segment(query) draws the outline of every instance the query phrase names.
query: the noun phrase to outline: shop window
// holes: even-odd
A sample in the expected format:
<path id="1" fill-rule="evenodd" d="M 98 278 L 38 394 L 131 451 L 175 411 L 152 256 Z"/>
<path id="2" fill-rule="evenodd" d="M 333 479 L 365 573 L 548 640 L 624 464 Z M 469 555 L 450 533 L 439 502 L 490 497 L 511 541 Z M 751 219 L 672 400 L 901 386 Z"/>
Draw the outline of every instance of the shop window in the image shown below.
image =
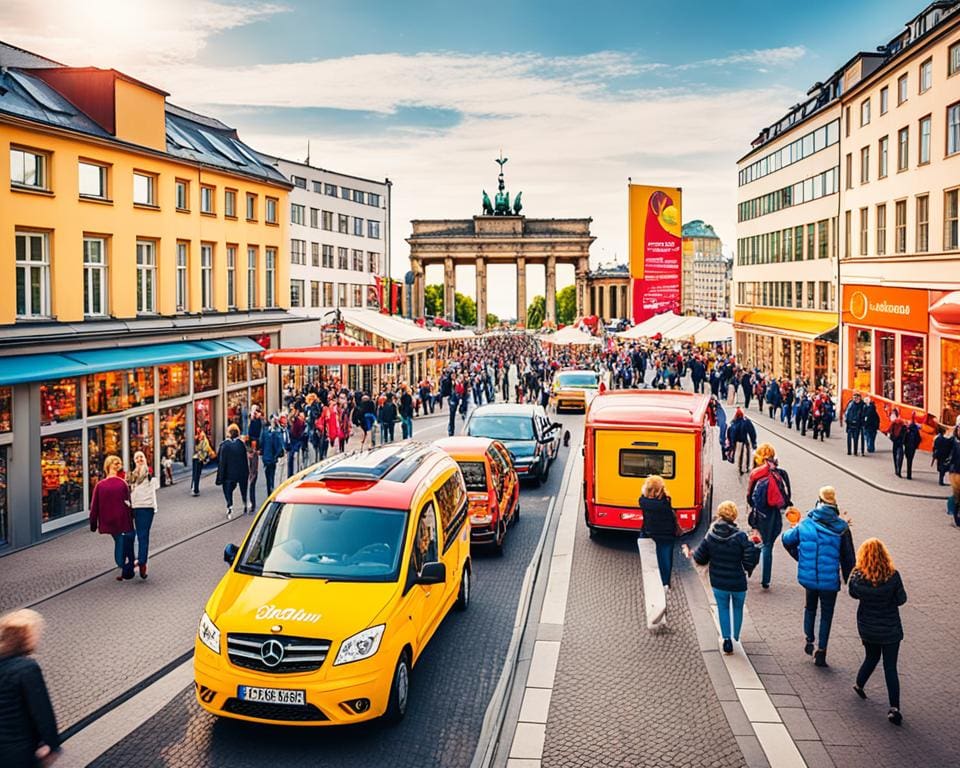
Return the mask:
<path id="1" fill-rule="evenodd" d="M 91 416 L 121 411 L 130 408 L 152 404 L 155 398 L 153 376 L 153 368 L 148 367 L 121 371 L 110 371 L 87 376 L 87 414 Z"/>
<path id="2" fill-rule="evenodd" d="M 78 429 L 69 432 L 41 437 L 41 477 L 42 521 L 45 523 L 83 512 L 83 437 L 82 430 Z"/>
<path id="3" fill-rule="evenodd" d="M 203 398 L 195 401 L 194 406 L 195 427 L 203 430 L 210 442 L 212 447 L 215 449 L 217 443 L 215 430 L 214 411 L 214 404 L 215 400 L 212 398 Z"/>
<path id="4" fill-rule="evenodd" d="M 193 363 L 194 392 L 202 392 L 217 389 L 219 385 L 218 377 L 219 359 L 196 360 Z"/>
<path id="5" fill-rule="evenodd" d="M 263 353 L 255 352 L 250 354 L 250 380 L 256 380 L 266 378 L 266 364 L 263 357 Z"/>
<path id="6" fill-rule="evenodd" d="M 55 381 L 42 382 L 40 386 L 41 423 L 46 424 L 70 421 L 81 417 L 79 378 L 69 378 Z"/>
<path id="7" fill-rule="evenodd" d="M 8 386 L 4 386 L 0 388 L 0 434 L 5 433 L 9 433 L 13 431 L 13 420 L 12 416 L 13 398 L 13 388 Z"/>
<path id="8" fill-rule="evenodd" d="M 6 543 L 8 540 L 8 496 L 7 490 L 8 486 L 7 463 L 7 447 L 0 447 L 0 543 Z"/>
<path id="9" fill-rule="evenodd" d="M 237 354 L 226 357 L 227 385 L 234 384 L 245 383 L 247 380 L 247 354 Z"/>
<path id="10" fill-rule="evenodd" d="M 155 470 L 154 455 L 154 414 L 150 413 L 128 418 L 128 445 L 130 461 L 132 465 L 134 453 L 142 450 L 146 457 L 148 466 Z"/>
<path id="11" fill-rule="evenodd" d="M 122 422 L 118 421 L 91 427 L 87 431 L 88 459 L 87 465 L 88 491 L 88 498 L 92 499 L 95 485 L 104 477 L 103 464 L 107 456 L 112 455 L 122 457 L 123 453 L 122 438 Z"/>
<path id="12" fill-rule="evenodd" d="M 925 355 L 923 337 L 907 335 L 901 335 L 901 402 L 907 405 L 921 409 L 925 407 L 924 398 Z"/>
<path id="13" fill-rule="evenodd" d="M 233 391 L 227 393 L 227 425 L 235 424 L 240 428 L 242 433 L 246 431 L 246 425 L 248 410 L 248 392 L 246 388 Z"/>
<path id="14" fill-rule="evenodd" d="M 883 397 L 889 400 L 896 400 L 895 374 L 896 358 L 896 338 L 894 333 L 877 331 L 876 335 L 877 357 L 876 379 L 875 386 L 871 391 L 878 393 Z"/>
<path id="15" fill-rule="evenodd" d="M 942 399 L 942 412 L 941 423 L 949 425 L 955 424 L 957 419 L 960 415 L 960 340 L 941 339 Z"/>
<path id="16" fill-rule="evenodd" d="M 251 406 L 255 405 L 259 405 L 262 413 L 266 413 L 266 392 L 265 385 L 258 385 L 250 387 L 250 402 Z M 370 391 L 369 387 L 366 391 Z"/>
<path id="17" fill-rule="evenodd" d="M 862 392 L 869 392 L 871 388 L 872 362 L 872 335 L 870 330 L 856 329 L 854 339 L 854 364 L 852 388 Z"/>
<path id="18" fill-rule="evenodd" d="M 159 410 L 159 429 L 162 457 L 163 461 L 170 460 L 175 464 L 186 465 L 186 405 Z"/>
<path id="19" fill-rule="evenodd" d="M 190 364 L 186 362 L 158 366 L 159 396 L 161 400 L 168 400 L 188 395 L 190 390 Z"/>

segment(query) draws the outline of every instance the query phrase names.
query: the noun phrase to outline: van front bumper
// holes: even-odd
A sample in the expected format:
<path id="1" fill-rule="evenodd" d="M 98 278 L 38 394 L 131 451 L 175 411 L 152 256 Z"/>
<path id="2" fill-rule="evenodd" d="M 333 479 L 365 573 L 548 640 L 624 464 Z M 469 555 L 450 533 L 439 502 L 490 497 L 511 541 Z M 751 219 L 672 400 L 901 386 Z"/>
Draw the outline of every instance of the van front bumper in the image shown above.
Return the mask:
<path id="1" fill-rule="evenodd" d="M 333 679 L 320 679 L 323 672 L 329 673 L 328 663 L 332 665 L 333 657 L 325 661 L 320 670 L 306 674 L 266 674 L 234 666 L 225 657 L 215 654 L 197 640 L 194 657 L 195 692 L 198 704 L 212 714 L 253 722 L 281 725 L 308 726 L 342 725 L 375 719 L 386 711 L 393 675 L 393 665 L 382 647 L 377 655 L 383 654 L 380 664 L 371 666 L 376 658 L 354 663 L 363 672 L 349 675 L 351 665 L 344 665 Z M 297 690 L 305 690 L 306 706 L 242 702 L 238 695 L 240 686 Z M 369 703 L 361 713 L 349 704 L 364 699 Z"/>

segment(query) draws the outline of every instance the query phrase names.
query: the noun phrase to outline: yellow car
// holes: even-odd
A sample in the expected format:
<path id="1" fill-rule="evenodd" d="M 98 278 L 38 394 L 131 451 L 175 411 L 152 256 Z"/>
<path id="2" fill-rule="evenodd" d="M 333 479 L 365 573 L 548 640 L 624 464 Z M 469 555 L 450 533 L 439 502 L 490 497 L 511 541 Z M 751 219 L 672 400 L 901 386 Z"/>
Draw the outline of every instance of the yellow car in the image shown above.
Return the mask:
<path id="1" fill-rule="evenodd" d="M 562 409 L 574 409 L 585 412 L 589 404 L 596 395 L 599 388 L 599 375 L 596 371 L 588 370 L 561 370 L 555 374 L 553 382 L 552 398 L 555 410 L 558 414 Z"/>
<path id="2" fill-rule="evenodd" d="M 428 445 L 405 443 L 385 446 L 365 453 L 340 455 L 301 472 L 279 487 L 263 506 L 241 546 L 228 545 L 223 556 L 231 566 L 208 601 L 199 624 L 194 657 L 195 689 L 200 706 L 217 715 L 272 724 L 317 725 L 345 724 L 378 718 L 399 722 L 407 710 L 411 669 L 450 608 L 467 609 L 471 590 L 470 529 L 467 494 L 461 470 L 447 453 Z"/>

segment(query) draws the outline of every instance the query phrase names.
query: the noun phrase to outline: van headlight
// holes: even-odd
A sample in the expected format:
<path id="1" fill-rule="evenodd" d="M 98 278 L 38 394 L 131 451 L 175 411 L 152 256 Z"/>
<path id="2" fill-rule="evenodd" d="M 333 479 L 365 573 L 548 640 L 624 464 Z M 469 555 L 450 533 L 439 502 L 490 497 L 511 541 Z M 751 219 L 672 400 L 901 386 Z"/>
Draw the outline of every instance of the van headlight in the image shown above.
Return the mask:
<path id="1" fill-rule="evenodd" d="M 204 610 L 198 628 L 198 637 L 203 644 L 215 653 L 220 654 L 220 631 Z"/>
<path id="2" fill-rule="evenodd" d="M 371 657 L 378 651 L 385 627 L 385 623 L 362 631 L 343 641 L 338 652 L 334 665 L 338 665 L 350 663 Z"/>

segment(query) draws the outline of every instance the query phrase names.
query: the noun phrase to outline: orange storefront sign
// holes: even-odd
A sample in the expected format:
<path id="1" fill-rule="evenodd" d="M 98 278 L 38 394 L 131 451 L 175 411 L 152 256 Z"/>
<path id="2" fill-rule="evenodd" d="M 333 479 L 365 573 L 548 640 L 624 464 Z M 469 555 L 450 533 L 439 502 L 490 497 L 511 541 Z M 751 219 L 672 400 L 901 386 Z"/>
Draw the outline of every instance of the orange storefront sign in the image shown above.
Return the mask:
<path id="1" fill-rule="evenodd" d="M 843 294 L 842 318 L 845 325 L 886 328 L 927 334 L 929 319 L 929 292 L 925 290 L 863 285 L 843 285 Z"/>

